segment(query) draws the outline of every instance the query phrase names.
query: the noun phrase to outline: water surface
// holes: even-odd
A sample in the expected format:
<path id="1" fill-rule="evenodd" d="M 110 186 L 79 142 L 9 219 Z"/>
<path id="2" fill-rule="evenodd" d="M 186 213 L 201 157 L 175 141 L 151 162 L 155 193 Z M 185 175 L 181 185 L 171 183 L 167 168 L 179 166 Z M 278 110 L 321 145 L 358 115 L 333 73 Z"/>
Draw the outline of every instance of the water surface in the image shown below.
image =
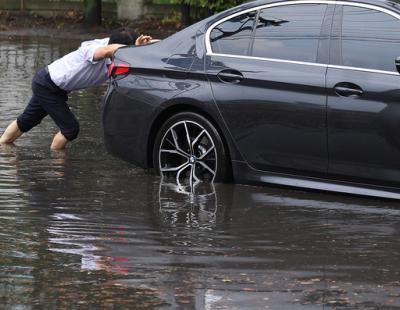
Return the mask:
<path id="1" fill-rule="evenodd" d="M 225 184 L 201 185 L 192 190 L 163 182 L 152 174 L 107 155 L 103 147 L 99 105 L 105 87 L 72 93 L 69 104 L 81 123 L 81 136 L 64 152 L 50 152 L 49 145 L 57 129 L 50 119 L 43 120 L 42 124 L 18 140 L 15 147 L 0 146 L 0 309 L 311 309 L 400 309 L 400 205 L 396 202 L 331 194 Z M 21 112 L 31 95 L 30 84 L 35 70 L 75 48 L 80 42 L 65 40 L 15 39 L 0 41 L 0 132 Z"/>

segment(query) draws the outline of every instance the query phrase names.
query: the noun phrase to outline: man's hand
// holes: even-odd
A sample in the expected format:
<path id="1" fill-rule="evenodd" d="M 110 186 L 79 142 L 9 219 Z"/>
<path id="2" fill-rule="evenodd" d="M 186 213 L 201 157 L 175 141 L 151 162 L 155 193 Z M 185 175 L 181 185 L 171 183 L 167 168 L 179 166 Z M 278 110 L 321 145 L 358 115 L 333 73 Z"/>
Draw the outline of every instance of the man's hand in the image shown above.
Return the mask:
<path id="1" fill-rule="evenodd" d="M 140 35 L 137 39 L 135 43 L 135 45 L 143 45 L 147 44 L 151 42 L 152 38 L 151 36 Z"/>

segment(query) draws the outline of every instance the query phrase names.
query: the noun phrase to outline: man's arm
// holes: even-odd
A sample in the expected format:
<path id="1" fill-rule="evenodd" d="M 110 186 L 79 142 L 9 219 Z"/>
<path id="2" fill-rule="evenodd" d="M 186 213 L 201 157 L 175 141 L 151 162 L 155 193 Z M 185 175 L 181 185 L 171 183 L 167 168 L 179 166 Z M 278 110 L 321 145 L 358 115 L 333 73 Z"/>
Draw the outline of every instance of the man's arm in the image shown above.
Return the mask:
<path id="1" fill-rule="evenodd" d="M 114 53 L 118 48 L 123 47 L 126 45 L 118 44 L 111 44 L 109 45 L 97 48 L 94 53 L 93 57 L 93 61 L 98 61 L 107 58 L 111 58 Z"/>
<path id="2" fill-rule="evenodd" d="M 114 53 L 118 48 L 126 46 L 127 45 L 117 44 L 111 44 L 109 45 L 97 48 L 94 53 L 93 57 L 93 61 L 98 61 L 107 58 L 111 58 Z M 135 45 L 144 45 L 150 43 L 151 43 L 153 37 L 149 36 L 142 35 L 137 38 Z"/>

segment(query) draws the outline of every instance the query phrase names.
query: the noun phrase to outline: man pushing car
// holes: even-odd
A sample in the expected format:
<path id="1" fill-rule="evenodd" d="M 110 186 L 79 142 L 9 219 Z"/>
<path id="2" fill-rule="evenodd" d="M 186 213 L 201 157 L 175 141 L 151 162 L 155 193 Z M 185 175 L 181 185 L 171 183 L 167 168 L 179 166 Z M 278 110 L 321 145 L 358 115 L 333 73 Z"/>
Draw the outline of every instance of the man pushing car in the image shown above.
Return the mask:
<path id="1" fill-rule="evenodd" d="M 32 87 L 33 95 L 27 106 L 21 115 L 7 127 L 4 133 L 0 138 L 0 144 L 5 144 L 12 143 L 24 133 L 41 123 L 42 119 L 48 115 L 52 118 L 60 130 L 54 137 L 51 145 L 51 149 L 56 150 L 64 149 L 68 142 L 77 138 L 79 131 L 79 123 L 67 104 L 68 97 L 68 93 L 72 91 L 99 85 L 107 80 L 107 72 L 108 66 L 111 62 L 110 58 L 118 48 L 128 45 L 143 45 L 151 42 L 152 38 L 149 36 L 137 36 L 135 32 L 129 28 L 123 27 L 112 31 L 109 38 L 99 39 L 83 42 L 80 47 L 76 50 L 55 61 L 49 65 L 37 71 L 32 81 Z"/>

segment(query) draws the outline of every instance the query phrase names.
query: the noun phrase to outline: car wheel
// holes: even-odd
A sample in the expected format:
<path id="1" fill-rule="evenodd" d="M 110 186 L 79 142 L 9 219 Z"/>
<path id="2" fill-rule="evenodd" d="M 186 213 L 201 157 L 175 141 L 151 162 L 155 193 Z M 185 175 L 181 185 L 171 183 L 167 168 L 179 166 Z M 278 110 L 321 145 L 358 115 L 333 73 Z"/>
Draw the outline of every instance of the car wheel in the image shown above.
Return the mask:
<path id="1" fill-rule="evenodd" d="M 154 167 L 158 173 L 167 178 L 174 178 L 178 184 L 188 180 L 192 184 L 200 182 L 221 182 L 226 180 L 228 173 L 228 159 L 226 151 L 220 135 L 211 122 L 201 115 L 191 112 L 185 112 L 174 115 L 163 124 L 156 137 L 153 155 L 153 161 Z"/>

